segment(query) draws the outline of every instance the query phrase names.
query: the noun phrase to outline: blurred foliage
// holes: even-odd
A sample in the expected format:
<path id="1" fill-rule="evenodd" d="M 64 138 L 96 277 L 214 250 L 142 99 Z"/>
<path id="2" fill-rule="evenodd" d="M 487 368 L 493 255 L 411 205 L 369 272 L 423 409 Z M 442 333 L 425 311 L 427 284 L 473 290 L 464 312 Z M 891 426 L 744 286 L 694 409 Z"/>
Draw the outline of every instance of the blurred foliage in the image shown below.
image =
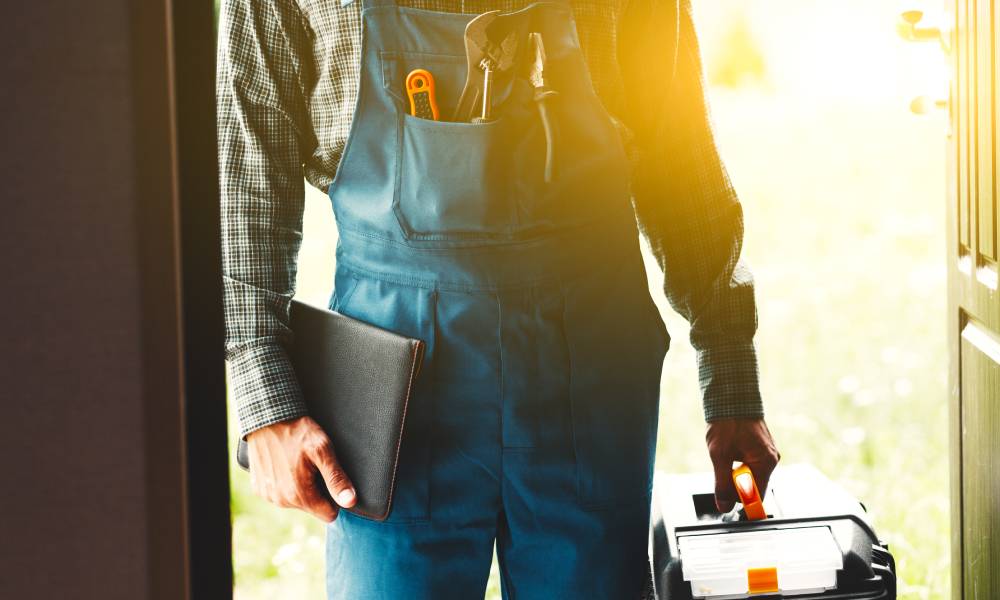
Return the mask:
<path id="1" fill-rule="evenodd" d="M 764 55 L 757 42 L 745 14 L 738 12 L 730 21 L 728 30 L 723 37 L 713 61 L 709 62 L 707 75 L 709 84 L 720 87 L 737 88 L 744 85 L 765 83 L 767 74 Z"/>
<path id="2" fill-rule="evenodd" d="M 746 211 L 747 231 L 744 253 L 757 278 L 760 324 L 757 340 L 768 420 L 786 463 L 811 462 L 866 503 L 879 534 L 889 542 L 899 565 L 901 599 L 943 599 L 949 592 L 949 533 L 944 242 L 944 118 L 940 113 L 920 120 L 905 110 L 912 77 L 925 77 L 929 59 L 894 41 L 892 3 L 764 0 L 731 0 L 696 4 L 719 144 Z M 270 508 L 250 495 L 246 474 L 233 471 L 237 600 L 323 599 L 323 526 L 306 515 Z M 650 260 L 650 286 L 675 340 L 664 366 L 658 470 L 703 471 L 711 469 L 704 446 L 694 353 L 685 341 L 687 325 L 669 310 L 659 289 L 662 280 Z M 330 291 L 336 233 L 327 198 L 312 190 L 307 197 L 304 242 L 300 256 L 299 297 L 324 303 Z M 487 598 L 499 598 L 495 567 Z M 766 79 L 767 85 L 744 85 Z"/>

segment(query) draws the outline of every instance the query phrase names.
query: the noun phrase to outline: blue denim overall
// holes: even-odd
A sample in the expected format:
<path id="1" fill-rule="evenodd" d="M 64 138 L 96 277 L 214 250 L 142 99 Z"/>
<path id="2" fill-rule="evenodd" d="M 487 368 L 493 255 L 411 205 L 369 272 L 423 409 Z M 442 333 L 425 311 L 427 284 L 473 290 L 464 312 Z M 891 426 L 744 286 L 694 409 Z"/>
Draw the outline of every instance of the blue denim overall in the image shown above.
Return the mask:
<path id="1" fill-rule="evenodd" d="M 536 3 L 522 10 L 531 30 L 542 33 L 548 59 L 547 80 L 560 94 L 552 110 L 557 138 L 553 181 L 544 183 L 545 137 L 528 81 L 518 76 L 489 124 L 422 120 L 408 114 L 403 82 L 410 70 L 423 67 L 434 74 L 442 115 L 449 114 L 467 76 L 463 31 L 473 16 L 400 7 L 392 0 L 364 0 L 360 91 L 349 140 L 330 193 L 339 229 L 335 291 L 330 305 L 345 314 L 427 342 L 426 360 L 407 416 L 392 512 L 384 523 L 344 513 L 328 528 L 328 594 L 330 599 L 482 599 L 496 543 L 505 599 L 630 599 L 638 596 L 645 570 L 649 500 L 657 423 L 660 371 L 669 339 L 648 290 L 629 191 L 629 171 L 619 134 L 594 92 L 567 1 Z"/>

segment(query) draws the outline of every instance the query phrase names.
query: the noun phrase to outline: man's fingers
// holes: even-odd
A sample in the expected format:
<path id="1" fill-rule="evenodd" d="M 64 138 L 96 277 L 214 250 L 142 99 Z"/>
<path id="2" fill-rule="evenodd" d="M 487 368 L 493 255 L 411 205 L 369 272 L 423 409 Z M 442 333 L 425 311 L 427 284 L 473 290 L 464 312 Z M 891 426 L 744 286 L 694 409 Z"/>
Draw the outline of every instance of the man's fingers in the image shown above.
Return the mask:
<path id="1" fill-rule="evenodd" d="M 311 477 L 306 481 L 301 482 L 300 491 L 301 495 L 299 508 L 313 515 L 319 519 L 327 523 L 333 522 L 337 517 L 339 510 L 336 504 L 332 503 L 320 490 L 316 485 L 315 477 Z"/>
<path id="2" fill-rule="evenodd" d="M 744 463 L 750 468 L 762 497 L 766 492 L 771 475 L 777 464 L 780 457 L 772 437 L 763 419 L 748 419 L 735 418 L 713 421 L 708 424 L 706 431 L 706 441 L 715 472 L 716 486 L 716 503 L 719 510 L 727 513 L 739 499 L 732 481 L 732 461 L 737 460 Z"/>
<path id="3" fill-rule="evenodd" d="M 312 418 L 304 416 L 287 421 L 280 421 L 256 430 L 248 435 L 251 483 L 257 495 L 280 507 L 301 509 L 326 522 L 336 519 L 340 506 L 351 507 L 356 503 L 356 495 L 349 479 L 336 461 L 329 438 Z M 323 478 L 317 482 L 317 473 Z"/>
<path id="4" fill-rule="evenodd" d="M 762 499 L 764 498 L 771 475 L 775 469 L 780 457 L 775 451 L 773 454 L 769 453 L 746 461 L 747 466 L 750 468 Z"/>
<path id="5" fill-rule="evenodd" d="M 310 456 L 317 468 L 330 495 L 339 506 L 346 508 L 351 508 L 356 504 L 357 498 L 353 485 L 337 460 L 331 444 L 327 443 L 310 451 Z"/>
<path id="6" fill-rule="evenodd" d="M 738 498 L 732 479 L 732 459 L 724 459 L 712 457 L 715 475 L 715 497 L 717 510 L 721 513 L 729 512 L 734 506 Z"/>
<path id="7" fill-rule="evenodd" d="M 765 495 L 770 478 L 780 459 L 780 454 L 777 450 L 771 437 L 770 432 L 762 421 L 760 427 L 754 428 L 752 437 L 748 440 L 747 449 L 744 453 L 743 462 L 751 469 L 762 499 Z"/>

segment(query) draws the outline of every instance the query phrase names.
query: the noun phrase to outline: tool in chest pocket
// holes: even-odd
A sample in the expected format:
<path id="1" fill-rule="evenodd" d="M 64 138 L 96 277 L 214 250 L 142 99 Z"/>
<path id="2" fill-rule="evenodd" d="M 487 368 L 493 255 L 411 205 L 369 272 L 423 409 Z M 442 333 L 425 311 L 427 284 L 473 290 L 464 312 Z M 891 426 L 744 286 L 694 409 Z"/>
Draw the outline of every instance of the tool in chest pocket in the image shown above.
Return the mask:
<path id="1" fill-rule="evenodd" d="M 546 58 L 543 39 L 541 33 L 533 32 L 529 34 L 534 54 L 534 58 L 529 73 L 529 81 L 534 89 L 534 100 L 537 104 L 545 135 L 546 147 L 544 179 L 546 183 L 551 183 L 553 175 L 554 153 L 554 127 L 550 111 L 550 106 L 557 92 L 547 85 L 545 77 Z"/>
<path id="2" fill-rule="evenodd" d="M 528 22 L 518 14 L 491 11 L 477 16 L 467 24 L 464 34 L 464 44 L 466 52 L 466 74 L 464 86 L 449 120 L 484 125 L 497 118 L 497 105 L 510 97 L 513 86 L 521 84 L 534 91 L 530 96 L 535 103 L 544 134 L 545 147 L 544 162 L 544 182 L 551 183 L 554 176 L 556 133 L 554 106 L 558 93 L 550 84 L 547 74 L 547 57 L 542 33 L 536 31 L 528 32 Z M 440 114 L 437 103 L 434 78 L 429 71 L 419 68 L 410 72 L 405 81 L 405 86 L 411 115 L 430 120 L 440 120 Z"/>
<path id="3" fill-rule="evenodd" d="M 491 11 L 480 15 L 470 21 L 466 27 L 464 37 L 467 62 L 467 75 L 465 84 L 453 115 L 453 121 L 488 122 L 492 117 L 493 103 L 498 89 L 512 84 L 513 68 L 519 57 L 525 25 L 524 21 L 515 15 L 506 15 L 498 11 Z"/>
<path id="4" fill-rule="evenodd" d="M 408 74 L 405 83 L 406 90 L 410 105 L 410 114 L 423 119 L 439 120 L 439 111 L 436 99 L 435 85 L 433 75 L 425 69 L 415 69 Z"/>

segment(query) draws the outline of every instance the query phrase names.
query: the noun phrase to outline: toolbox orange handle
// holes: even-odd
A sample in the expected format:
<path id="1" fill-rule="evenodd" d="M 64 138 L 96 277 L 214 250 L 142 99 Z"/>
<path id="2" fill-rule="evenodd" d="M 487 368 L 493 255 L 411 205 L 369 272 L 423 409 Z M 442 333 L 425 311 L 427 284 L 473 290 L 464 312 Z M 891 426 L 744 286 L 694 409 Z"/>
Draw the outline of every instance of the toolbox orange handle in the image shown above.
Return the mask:
<path id="1" fill-rule="evenodd" d="M 748 520 L 761 520 L 766 519 L 767 515 L 763 507 L 762 499 L 750 468 L 744 464 L 734 469 L 732 474 L 733 482 L 744 508 Z"/>

